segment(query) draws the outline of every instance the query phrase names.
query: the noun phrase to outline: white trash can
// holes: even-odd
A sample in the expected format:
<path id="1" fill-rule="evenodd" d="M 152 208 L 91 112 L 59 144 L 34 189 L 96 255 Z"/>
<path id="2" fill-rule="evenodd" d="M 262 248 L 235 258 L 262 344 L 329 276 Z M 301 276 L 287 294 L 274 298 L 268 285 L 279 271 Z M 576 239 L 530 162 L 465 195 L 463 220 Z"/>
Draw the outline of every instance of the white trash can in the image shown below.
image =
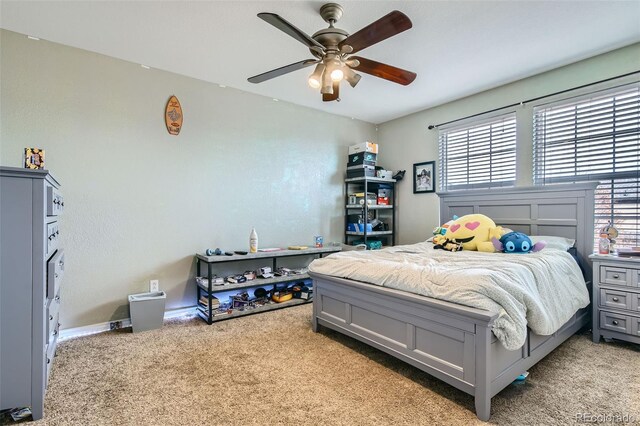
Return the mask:
<path id="1" fill-rule="evenodd" d="M 130 295 L 128 297 L 133 332 L 138 332 L 162 328 L 165 309 L 166 294 L 163 290 L 158 292 L 152 292 Z"/>

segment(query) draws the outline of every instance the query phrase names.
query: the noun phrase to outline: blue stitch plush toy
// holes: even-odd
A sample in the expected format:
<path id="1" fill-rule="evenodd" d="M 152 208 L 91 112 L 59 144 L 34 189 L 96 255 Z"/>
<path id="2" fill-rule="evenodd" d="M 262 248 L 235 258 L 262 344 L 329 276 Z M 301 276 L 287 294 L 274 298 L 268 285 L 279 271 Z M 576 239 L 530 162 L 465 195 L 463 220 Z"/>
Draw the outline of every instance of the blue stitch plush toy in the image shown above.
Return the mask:
<path id="1" fill-rule="evenodd" d="M 510 232 L 503 235 L 500 239 L 494 238 L 492 240 L 493 244 L 497 251 L 503 251 L 506 253 L 521 253 L 536 252 L 542 250 L 546 245 L 546 241 L 540 241 L 534 245 L 529 237 L 525 234 L 518 232 Z"/>

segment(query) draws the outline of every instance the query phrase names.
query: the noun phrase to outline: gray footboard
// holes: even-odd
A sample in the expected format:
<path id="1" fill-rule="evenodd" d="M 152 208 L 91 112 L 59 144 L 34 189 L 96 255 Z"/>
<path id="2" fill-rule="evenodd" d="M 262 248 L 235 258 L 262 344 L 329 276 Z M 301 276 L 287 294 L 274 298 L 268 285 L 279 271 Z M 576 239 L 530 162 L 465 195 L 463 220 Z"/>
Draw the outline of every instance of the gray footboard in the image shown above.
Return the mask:
<path id="1" fill-rule="evenodd" d="M 588 312 L 579 312 L 560 330 L 552 336 L 539 336 L 531 334 L 523 347 L 515 351 L 507 351 L 491 332 L 491 327 L 497 315 L 490 312 L 378 286 L 311 273 L 314 285 L 313 328 L 316 332 L 320 324 L 366 343 L 410 364 L 473 396 L 478 419 L 489 420 L 491 398 L 515 379 L 588 322 Z"/>

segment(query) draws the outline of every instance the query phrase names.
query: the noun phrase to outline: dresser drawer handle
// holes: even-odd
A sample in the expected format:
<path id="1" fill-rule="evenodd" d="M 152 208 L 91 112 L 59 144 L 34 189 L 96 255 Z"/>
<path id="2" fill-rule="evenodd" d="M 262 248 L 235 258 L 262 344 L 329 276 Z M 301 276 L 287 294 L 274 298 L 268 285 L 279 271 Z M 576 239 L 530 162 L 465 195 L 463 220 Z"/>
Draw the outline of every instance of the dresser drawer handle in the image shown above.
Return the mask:
<path id="1" fill-rule="evenodd" d="M 56 296 L 54 300 L 58 302 L 60 302 L 60 296 Z"/>
<path id="2" fill-rule="evenodd" d="M 619 278 L 619 274 L 614 274 L 613 277 L 614 279 L 618 279 Z"/>
<path id="3" fill-rule="evenodd" d="M 54 275 L 56 279 L 59 277 L 59 276 L 56 272 Z"/>
<path id="4" fill-rule="evenodd" d="M 53 334 L 55 337 L 58 333 L 58 330 L 54 330 Z"/>
<path id="5" fill-rule="evenodd" d="M 612 323 L 612 324 L 616 326 L 620 323 L 616 320 L 613 320 Z"/>
<path id="6" fill-rule="evenodd" d="M 618 297 L 614 297 L 611 299 L 615 302 L 618 302 L 619 300 L 619 298 Z"/>
<path id="7" fill-rule="evenodd" d="M 53 315 L 49 315 L 49 321 L 52 321 L 53 319 Z"/>
<path id="8" fill-rule="evenodd" d="M 48 365 L 51 361 L 50 358 L 47 358 L 47 363 Z"/>

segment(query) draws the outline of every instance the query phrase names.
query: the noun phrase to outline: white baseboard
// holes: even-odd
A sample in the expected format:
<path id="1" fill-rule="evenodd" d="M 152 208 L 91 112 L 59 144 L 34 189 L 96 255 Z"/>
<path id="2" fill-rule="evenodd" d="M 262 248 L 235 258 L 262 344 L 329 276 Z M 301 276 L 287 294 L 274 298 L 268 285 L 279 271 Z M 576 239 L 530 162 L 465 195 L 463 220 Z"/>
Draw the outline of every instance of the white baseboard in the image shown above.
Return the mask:
<path id="1" fill-rule="evenodd" d="M 129 317 L 121 320 L 116 320 L 90 325 L 79 327 L 64 329 L 60 329 L 59 340 L 63 340 L 83 336 L 99 333 L 111 330 L 111 323 L 118 321 L 122 322 L 120 328 L 131 327 L 131 321 Z M 195 306 L 165 311 L 164 318 L 165 320 L 184 316 L 191 316 L 196 314 L 195 310 Z"/>

